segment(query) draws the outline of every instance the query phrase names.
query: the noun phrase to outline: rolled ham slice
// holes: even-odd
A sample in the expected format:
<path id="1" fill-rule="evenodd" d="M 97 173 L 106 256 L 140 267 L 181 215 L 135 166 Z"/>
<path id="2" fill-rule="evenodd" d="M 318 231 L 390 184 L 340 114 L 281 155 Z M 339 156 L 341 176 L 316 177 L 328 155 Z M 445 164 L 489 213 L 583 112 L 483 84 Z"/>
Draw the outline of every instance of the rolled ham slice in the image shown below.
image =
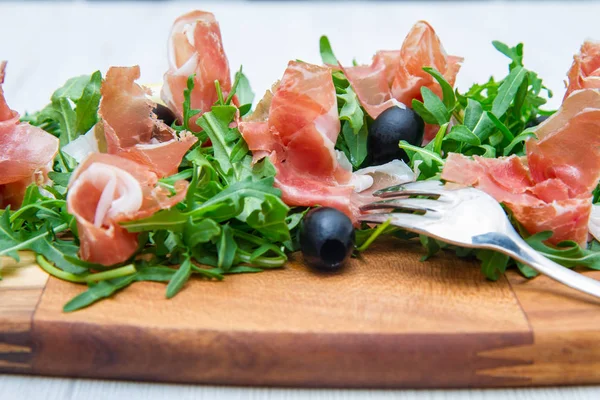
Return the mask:
<path id="1" fill-rule="evenodd" d="M 95 153 L 87 157 L 74 172 L 71 178 L 67 199 L 68 211 L 76 217 L 80 242 L 80 256 L 83 260 L 108 266 L 124 262 L 133 256 L 138 246 L 137 234 L 129 232 L 118 224 L 119 222 L 136 220 L 151 216 L 158 210 L 170 208 L 183 199 L 187 190 L 188 182 L 184 180 L 176 182 L 174 196 L 167 189 L 157 185 L 158 177 L 149 167 L 116 155 Z"/>
<path id="2" fill-rule="evenodd" d="M 207 113 L 218 99 L 215 81 L 219 82 L 223 95 L 227 96 L 231 88 L 231 81 L 229 65 L 223 46 L 219 24 L 212 13 L 201 11 L 193 11 L 179 17 L 172 27 L 168 44 L 169 70 L 165 73 L 161 96 L 166 105 L 177 114 L 181 121 L 183 114 L 184 91 L 186 88 L 189 75 L 195 74 L 194 81 L 195 85 L 191 95 L 191 107 Z M 201 130 L 194 119 L 191 123 L 192 128 L 197 131 Z"/>

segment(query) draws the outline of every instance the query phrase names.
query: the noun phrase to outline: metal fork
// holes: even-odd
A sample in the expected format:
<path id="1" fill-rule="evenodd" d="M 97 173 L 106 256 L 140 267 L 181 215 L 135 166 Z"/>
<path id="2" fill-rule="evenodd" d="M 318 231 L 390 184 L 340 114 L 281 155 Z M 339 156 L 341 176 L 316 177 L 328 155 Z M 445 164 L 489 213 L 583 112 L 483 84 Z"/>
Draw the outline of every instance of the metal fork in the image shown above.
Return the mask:
<path id="1" fill-rule="evenodd" d="M 361 211 L 367 212 L 360 217 L 361 221 L 371 223 L 382 223 L 390 219 L 392 225 L 420 234 L 426 235 L 455 245 L 472 248 L 492 249 L 505 254 L 525 264 L 555 280 L 580 291 L 600 298 L 600 282 L 573 271 L 546 258 L 528 245 L 514 229 L 502 208 L 496 200 L 484 192 L 473 188 L 447 189 L 440 181 L 422 181 L 390 187 L 374 193 L 384 199 L 361 207 Z M 409 196 L 425 196 L 429 198 L 413 198 Z"/>

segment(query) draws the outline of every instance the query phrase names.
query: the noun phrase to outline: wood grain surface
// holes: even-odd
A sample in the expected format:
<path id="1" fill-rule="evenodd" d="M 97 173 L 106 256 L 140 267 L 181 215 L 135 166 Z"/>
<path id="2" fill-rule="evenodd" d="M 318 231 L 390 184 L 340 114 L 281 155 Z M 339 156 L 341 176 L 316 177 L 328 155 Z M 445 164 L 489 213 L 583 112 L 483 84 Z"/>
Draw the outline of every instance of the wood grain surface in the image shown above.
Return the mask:
<path id="1" fill-rule="evenodd" d="M 33 350 L 32 320 L 35 309 L 39 301 L 48 277 L 35 263 L 35 259 L 31 253 L 21 252 L 20 264 L 9 258 L 1 259 L 3 279 L 0 283 L 0 371 L 30 373 L 34 355 Z"/>
<path id="2" fill-rule="evenodd" d="M 79 312 L 64 314 L 61 306 L 84 288 L 51 278 L 47 283 L 45 273 L 37 273 L 39 284 L 29 278 L 30 287 L 19 286 L 8 278 L 0 284 L 0 295 L 7 299 L 0 306 L 0 336 L 0 370 L 44 375 L 223 384 L 325 387 L 491 387 L 589 383 L 600 382 L 600 348 L 596 339 L 600 329 L 600 302 L 561 286 L 543 277 L 528 281 L 513 273 L 497 282 L 486 281 L 475 263 L 461 260 L 448 253 L 420 263 L 421 247 L 392 240 L 380 243 L 360 259 L 354 259 L 342 273 L 327 275 L 317 274 L 307 269 L 297 254 L 285 269 L 257 274 L 233 276 L 222 282 L 192 281 L 173 300 L 164 300 L 165 285 L 140 282 L 111 298 Z M 23 274 L 34 274 L 32 267 L 16 269 Z"/>

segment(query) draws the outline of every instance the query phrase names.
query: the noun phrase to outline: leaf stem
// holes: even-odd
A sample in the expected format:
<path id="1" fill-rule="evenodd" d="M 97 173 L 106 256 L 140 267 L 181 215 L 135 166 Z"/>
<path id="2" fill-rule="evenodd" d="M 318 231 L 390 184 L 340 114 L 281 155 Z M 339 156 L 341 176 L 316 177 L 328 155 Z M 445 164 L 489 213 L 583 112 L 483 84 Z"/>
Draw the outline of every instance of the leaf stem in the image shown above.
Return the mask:
<path id="1" fill-rule="evenodd" d="M 83 275 L 77 275 L 66 272 L 56 267 L 45 259 L 41 254 L 36 257 L 37 264 L 45 271 L 51 275 L 63 280 L 75 283 L 86 283 L 103 281 L 130 275 L 134 274 L 136 271 L 134 264 L 130 264 L 126 266 L 102 272 Z"/>
<path id="2" fill-rule="evenodd" d="M 220 105 L 225 105 L 225 104 L 221 87 L 220 86 L 220 82 L 217 80 L 214 82 L 216 90 L 218 96 L 218 100 Z"/>
<path id="3" fill-rule="evenodd" d="M 391 218 L 378 226 L 362 245 L 356 249 L 358 252 L 362 252 L 366 250 L 374 241 L 374 240 L 382 234 L 390 224 L 391 222 Z"/>
<path id="4" fill-rule="evenodd" d="M 416 152 L 427 156 L 440 165 L 444 165 L 444 161 L 440 156 L 440 155 L 433 152 L 427 149 L 418 146 L 414 146 L 405 141 L 401 141 L 399 145 L 399 147 L 405 150 L 408 150 Z"/>
<path id="5" fill-rule="evenodd" d="M 278 268 L 283 267 L 288 258 L 284 257 L 258 257 L 252 260 L 251 255 L 238 249 L 238 254 L 235 256 L 242 262 L 247 263 L 255 266 L 259 266 L 265 268 Z"/>

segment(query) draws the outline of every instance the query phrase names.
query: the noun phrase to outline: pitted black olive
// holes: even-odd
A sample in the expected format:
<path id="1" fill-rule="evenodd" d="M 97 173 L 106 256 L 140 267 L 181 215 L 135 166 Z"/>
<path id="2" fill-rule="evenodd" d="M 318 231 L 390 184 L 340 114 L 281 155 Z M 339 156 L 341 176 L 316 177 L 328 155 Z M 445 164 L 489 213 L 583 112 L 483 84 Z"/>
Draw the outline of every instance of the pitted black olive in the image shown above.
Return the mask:
<path id="1" fill-rule="evenodd" d="M 167 125 L 171 126 L 176 119 L 176 117 L 174 113 L 167 107 L 161 104 L 156 103 L 156 107 L 154 107 L 152 111 L 156 114 L 157 118 L 157 119 L 161 120 Z"/>
<path id="2" fill-rule="evenodd" d="M 528 122 L 525 127 L 528 128 L 534 127 L 537 126 L 549 118 L 549 116 L 539 115 L 533 119 Z"/>
<path id="3" fill-rule="evenodd" d="M 396 159 L 401 159 L 408 162 L 408 157 L 404 150 L 400 149 L 398 145 L 402 139 L 413 145 L 417 146 L 421 146 L 424 134 L 424 122 L 418 114 L 409 108 L 404 109 L 396 106 L 387 109 L 378 116 L 370 127 L 368 138 L 368 152 L 371 165 L 380 165 Z"/>
<path id="4" fill-rule="evenodd" d="M 355 237 L 355 233 L 353 225 L 350 219 L 343 213 L 333 208 L 327 207 L 321 207 L 312 210 L 305 215 L 303 220 L 299 237 L 301 250 L 303 254 L 305 262 L 312 268 L 322 271 L 335 271 L 341 268 L 351 255 L 354 247 Z"/>

